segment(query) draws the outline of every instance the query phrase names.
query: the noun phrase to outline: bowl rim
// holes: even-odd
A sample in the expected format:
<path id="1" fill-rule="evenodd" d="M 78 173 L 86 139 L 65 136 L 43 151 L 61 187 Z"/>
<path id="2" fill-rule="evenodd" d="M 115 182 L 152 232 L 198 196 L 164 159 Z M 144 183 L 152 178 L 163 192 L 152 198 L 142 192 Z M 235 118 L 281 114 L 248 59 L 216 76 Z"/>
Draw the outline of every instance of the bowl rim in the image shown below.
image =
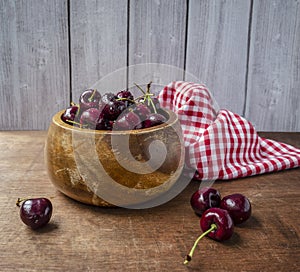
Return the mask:
<path id="1" fill-rule="evenodd" d="M 152 127 L 139 129 L 129 130 L 97 130 L 82 128 L 77 127 L 69 124 L 63 121 L 61 117 L 65 110 L 62 110 L 56 113 L 52 118 L 52 123 L 66 130 L 75 131 L 84 133 L 101 134 L 106 134 L 104 135 L 110 134 L 114 135 L 116 134 L 120 135 L 125 134 L 141 134 L 155 131 L 163 129 L 168 127 L 172 127 L 178 120 L 178 115 L 174 112 L 168 109 L 163 108 L 163 110 L 167 113 L 169 118 L 168 118 L 166 122 Z"/>

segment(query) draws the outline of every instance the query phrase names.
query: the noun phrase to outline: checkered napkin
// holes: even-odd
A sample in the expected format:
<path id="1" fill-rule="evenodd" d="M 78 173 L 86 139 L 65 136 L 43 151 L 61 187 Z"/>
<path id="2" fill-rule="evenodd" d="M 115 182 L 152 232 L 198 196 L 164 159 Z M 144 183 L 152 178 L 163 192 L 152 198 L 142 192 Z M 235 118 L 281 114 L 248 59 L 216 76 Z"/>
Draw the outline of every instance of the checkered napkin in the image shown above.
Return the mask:
<path id="1" fill-rule="evenodd" d="M 290 145 L 259 137 L 252 124 L 239 115 L 224 109 L 219 110 L 215 101 L 210 92 L 204 85 L 180 81 L 175 81 L 165 86 L 158 96 L 161 105 L 177 113 L 181 123 L 186 151 L 186 166 L 194 171 L 194 178 L 201 180 L 232 179 L 298 167 L 300 166 L 300 150 Z"/>

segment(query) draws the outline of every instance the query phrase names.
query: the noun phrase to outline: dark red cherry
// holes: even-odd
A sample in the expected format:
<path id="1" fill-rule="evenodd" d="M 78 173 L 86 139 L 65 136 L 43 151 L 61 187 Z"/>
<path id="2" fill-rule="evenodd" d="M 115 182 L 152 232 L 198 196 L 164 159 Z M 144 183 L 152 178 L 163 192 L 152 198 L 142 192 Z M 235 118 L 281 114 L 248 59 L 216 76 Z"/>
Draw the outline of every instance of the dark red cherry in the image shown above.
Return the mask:
<path id="1" fill-rule="evenodd" d="M 131 111 L 128 111 L 125 115 L 126 120 L 127 120 L 130 125 L 132 129 L 138 129 L 142 127 L 142 123 L 140 117 L 135 113 Z"/>
<path id="2" fill-rule="evenodd" d="M 82 112 L 80 119 L 80 124 L 85 127 L 87 127 L 91 129 L 95 129 L 101 112 L 98 109 L 94 108 L 90 108 Z"/>
<path id="3" fill-rule="evenodd" d="M 52 204 L 49 199 L 45 198 L 34 198 L 30 199 L 24 199 L 26 200 L 18 199 L 16 205 L 21 207 L 20 208 L 20 217 L 23 222 L 27 225 L 34 229 L 40 228 L 48 223 L 52 215 Z"/>
<path id="4" fill-rule="evenodd" d="M 119 98 L 123 98 L 133 100 L 134 98 L 133 94 L 128 90 L 121 90 L 123 91 L 119 91 L 117 94 L 118 99 Z"/>
<path id="5" fill-rule="evenodd" d="M 121 101 L 113 100 L 114 101 L 110 101 L 106 104 L 104 106 L 101 110 L 101 114 L 108 120 L 109 120 L 113 121 L 117 119 L 120 114 L 124 111 L 126 107 L 125 102 Z"/>
<path id="6" fill-rule="evenodd" d="M 142 122 L 139 116 L 132 111 L 128 111 L 120 116 L 121 117 L 117 119 L 114 125 L 114 129 L 119 130 L 129 130 L 138 129 L 142 128 Z"/>
<path id="7" fill-rule="evenodd" d="M 225 210 L 218 208 L 208 208 L 202 215 L 200 222 L 200 226 L 203 232 L 196 240 L 191 250 L 185 259 L 184 264 L 187 264 L 192 258 L 194 252 L 198 243 L 204 236 L 208 236 L 212 239 L 219 241 L 223 241 L 229 239 L 233 234 L 234 229 L 234 225 L 229 213 Z"/>
<path id="8" fill-rule="evenodd" d="M 96 130 L 109 130 L 109 129 L 108 126 L 109 128 L 108 120 L 104 118 L 102 114 L 101 113 L 96 123 Z"/>
<path id="9" fill-rule="evenodd" d="M 125 90 L 118 92 L 116 96 L 117 96 L 117 98 L 132 100 L 134 100 L 134 97 L 132 93 L 128 90 Z"/>
<path id="10" fill-rule="evenodd" d="M 127 120 L 125 115 L 122 115 L 121 117 L 116 120 L 114 124 L 113 129 L 118 130 L 130 130 L 132 129 L 129 122 Z"/>
<path id="11" fill-rule="evenodd" d="M 210 208 L 214 207 L 218 207 L 220 206 L 221 198 L 219 191 L 213 188 L 207 187 L 203 187 L 196 191 L 192 196 L 190 200 L 190 203 L 194 211 L 197 215 L 201 216 L 203 212 Z"/>
<path id="12" fill-rule="evenodd" d="M 67 123 L 72 124 L 77 120 L 75 120 L 79 109 L 79 106 L 78 105 L 75 105 L 71 106 L 66 109 L 61 117 L 62 120 Z"/>
<path id="13" fill-rule="evenodd" d="M 81 112 L 85 111 L 86 109 L 93 108 L 97 108 L 99 104 L 99 102 L 101 98 L 101 94 L 95 89 L 87 89 L 80 95 L 79 102 Z"/>
<path id="14" fill-rule="evenodd" d="M 117 96 L 114 94 L 110 92 L 103 94 L 101 98 L 100 103 L 102 105 L 109 103 L 109 102 L 117 99 Z"/>
<path id="15" fill-rule="evenodd" d="M 149 107 L 142 103 L 139 103 L 134 106 L 133 107 L 133 111 L 139 116 L 142 121 L 146 119 L 147 119 L 148 115 L 152 114 L 151 113 L 151 109 L 150 111 Z"/>
<path id="16" fill-rule="evenodd" d="M 220 208 L 227 210 L 233 220 L 234 224 L 240 224 L 248 220 L 251 215 L 251 204 L 248 198 L 245 196 L 241 194 L 235 193 L 237 194 L 232 194 L 224 197 L 221 201 L 220 206 Z"/>
<path id="17" fill-rule="evenodd" d="M 117 98 L 118 99 L 124 102 L 126 107 L 128 107 L 134 104 L 135 103 L 133 94 L 128 90 L 125 90 L 118 92 L 116 96 Z"/>
<path id="18" fill-rule="evenodd" d="M 157 113 L 157 111 L 161 109 L 160 103 L 157 97 L 150 96 L 145 99 L 146 98 L 142 98 L 140 101 L 144 103 L 147 107 L 148 106 L 152 113 Z"/>
<path id="19" fill-rule="evenodd" d="M 215 240 L 219 241 L 223 241 L 228 239 L 233 235 L 234 225 L 233 221 L 229 214 L 226 210 L 219 208 L 208 208 L 202 215 L 200 221 L 200 225 L 203 232 L 207 231 L 212 226 L 210 225 L 215 224 L 217 228 L 209 233 L 208 236 L 209 237 Z"/>
<path id="20" fill-rule="evenodd" d="M 166 122 L 166 118 L 162 115 L 157 113 L 152 113 L 147 116 L 147 117 L 143 122 L 143 127 L 146 128 L 155 126 L 163 123 Z"/>

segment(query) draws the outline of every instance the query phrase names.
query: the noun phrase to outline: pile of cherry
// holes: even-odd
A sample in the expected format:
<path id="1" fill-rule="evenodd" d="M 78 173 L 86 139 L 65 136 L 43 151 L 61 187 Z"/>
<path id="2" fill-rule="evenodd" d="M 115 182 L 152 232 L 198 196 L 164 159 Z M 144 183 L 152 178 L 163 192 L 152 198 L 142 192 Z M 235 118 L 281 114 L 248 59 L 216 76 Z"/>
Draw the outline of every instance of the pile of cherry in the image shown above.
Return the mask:
<path id="1" fill-rule="evenodd" d="M 86 89 L 80 96 L 78 104 L 71 103 L 73 104 L 65 110 L 61 117 L 63 121 L 69 124 L 84 128 L 99 130 L 126 130 L 147 128 L 155 126 L 166 122 L 166 112 L 161 108 L 158 100 L 150 91 L 151 82 L 147 85 L 147 89 L 145 92 L 140 86 L 136 85 L 143 94 L 135 99 L 133 95 L 129 90 L 123 90 L 116 93 L 116 94 L 108 92 L 102 95 L 95 89 Z"/>
<path id="2" fill-rule="evenodd" d="M 190 261 L 199 241 L 206 235 L 211 238 L 218 241 L 223 241 L 229 239 L 233 234 L 234 226 L 242 223 L 249 219 L 251 215 L 251 203 L 247 197 L 238 193 L 228 195 L 222 198 L 219 191 L 213 188 L 205 187 L 196 191 L 191 198 L 190 203 L 194 211 L 200 217 L 200 226 L 203 232 L 196 240 L 190 252 L 185 259 L 184 264 L 186 264 Z"/>

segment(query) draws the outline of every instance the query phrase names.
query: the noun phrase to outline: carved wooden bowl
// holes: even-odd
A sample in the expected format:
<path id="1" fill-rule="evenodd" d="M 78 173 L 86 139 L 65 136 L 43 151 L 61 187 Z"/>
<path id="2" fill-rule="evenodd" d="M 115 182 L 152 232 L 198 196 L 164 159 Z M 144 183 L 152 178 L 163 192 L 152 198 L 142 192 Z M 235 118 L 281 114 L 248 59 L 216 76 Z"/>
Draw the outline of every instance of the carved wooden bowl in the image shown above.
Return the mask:
<path id="1" fill-rule="evenodd" d="M 171 111 L 166 111 L 169 119 L 166 123 L 150 128 L 126 131 L 115 131 L 93 130 L 74 127 L 62 121 L 61 117 L 63 110 L 53 116 L 49 129 L 45 149 L 45 159 L 49 177 L 58 190 L 71 198 L 84 203 L 99 206 L 122 206 L 142 200 L 134 198 L 138 193 L 140 199 L 145 193 L 145 198 L 152 195 L 154 196 L 168 190 L 176 181 L 182 172 L 184 161 L 184 150 L 180 124 L 176 114 Z M 163 152 L 163 161 L 160 157 Z"/>

